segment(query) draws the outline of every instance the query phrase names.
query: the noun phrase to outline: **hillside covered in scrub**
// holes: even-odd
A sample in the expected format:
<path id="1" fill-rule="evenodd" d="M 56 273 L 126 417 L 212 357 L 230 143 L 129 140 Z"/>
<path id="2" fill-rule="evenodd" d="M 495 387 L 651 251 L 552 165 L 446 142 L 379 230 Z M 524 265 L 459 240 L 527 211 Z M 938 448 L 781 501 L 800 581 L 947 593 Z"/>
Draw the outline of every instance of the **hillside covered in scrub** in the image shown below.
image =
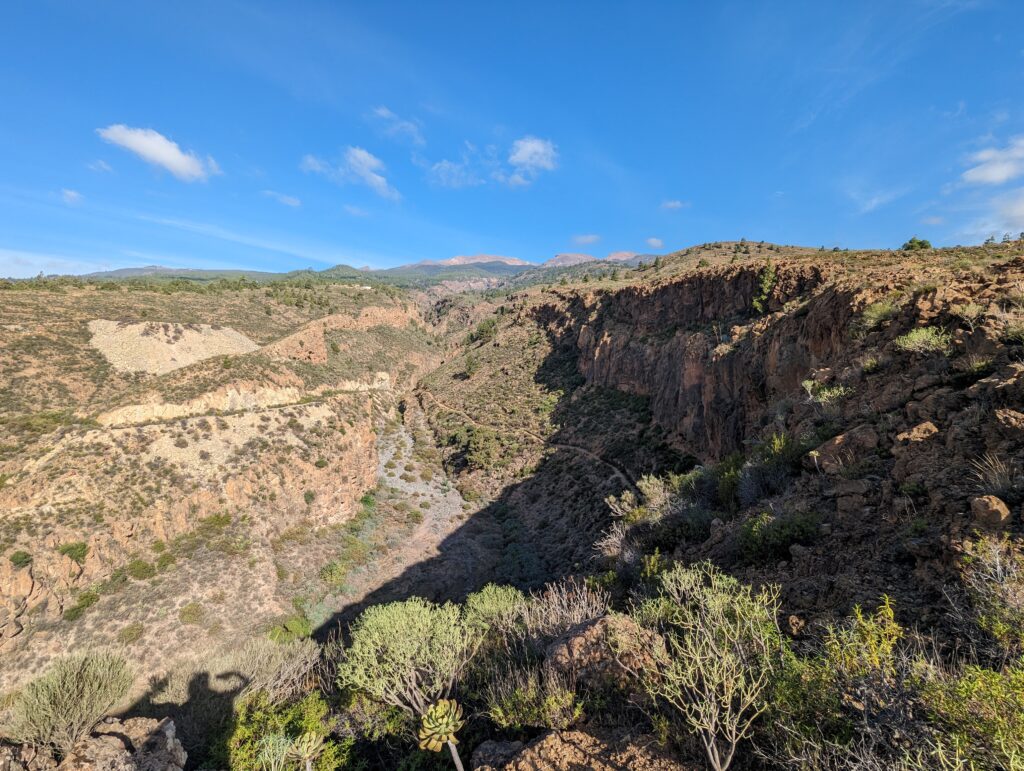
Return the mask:
<path id="1" fill-rule="evenodd" d="M 0 283 L 0 762 L 13 768 L 476 769 L 1024 769 L 1024 241 L 937 250 L 915 241 L 898 251 L 828 251 L 742 241 L 701 245 L 646 261 L 580 264 L 492 277 L 483 288 L 355 283 L 350 275 L 306 274 L 263 282 L 135 276 Z"/>

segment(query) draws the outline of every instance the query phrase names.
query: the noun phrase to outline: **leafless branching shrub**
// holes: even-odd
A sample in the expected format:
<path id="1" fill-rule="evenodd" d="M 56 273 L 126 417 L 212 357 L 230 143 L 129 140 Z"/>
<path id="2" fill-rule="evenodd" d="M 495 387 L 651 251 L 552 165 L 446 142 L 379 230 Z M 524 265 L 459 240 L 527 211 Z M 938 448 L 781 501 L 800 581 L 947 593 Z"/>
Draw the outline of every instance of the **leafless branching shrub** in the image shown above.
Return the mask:
<path id="1" fill-rule="evenodd" d="M 542 645 L 564 634 L 573 627 L 604 615 L 609 607 L 610 597 L 606 591 L 589 587 L 583 580 L 569 579 L 547 585 L 542 592 L 531 595 L 523 611 L 523 627 L 526 638 L 535 645 Z"/>

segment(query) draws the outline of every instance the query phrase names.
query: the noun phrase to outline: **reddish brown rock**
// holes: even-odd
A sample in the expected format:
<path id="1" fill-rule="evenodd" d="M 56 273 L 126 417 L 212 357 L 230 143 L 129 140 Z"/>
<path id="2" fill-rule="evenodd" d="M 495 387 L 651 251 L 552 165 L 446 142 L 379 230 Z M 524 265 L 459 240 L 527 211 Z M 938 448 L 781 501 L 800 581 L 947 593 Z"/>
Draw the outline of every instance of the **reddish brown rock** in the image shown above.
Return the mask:
<path id="1" fill-rule="evenodd" d="M 823 443 L 810 454 L 805 464 L 814 467 L 827 474 L 838 474 L 844 467 L 853 465 L 862 460 L 866 454 L 878 447 L 879 438 L 873 426 L 862 424 Z"/>
<path id="2" fill-rule="evenodd" d="M 653 737 L 630 737 L 622 732 L 601 736 L 589 731 L 549 732 L 517 751 L 513 748 L 520 743 L 485 742 L 471 758 L 474 771 L 563 771 L 567 769 L 586 769 L 590 771 L 696 771 L 703 768 L 703 764 L 679 762 L 658 749 Z"/>
<path id="3" fill-rule="evenodd" d="M 971 511 L 974 524 L 984 527 L 996 527 L 1009 523 L 1011 516 L 1010 511 L 1006 504 L 999 498 L 993 495 L 974 497 L 971 501 Z"/>
<path id="4" fill-rule="evenodd" d="M 644 661 L 662 642 L 658 635 L 640 627 L 630 617 L 619 614 L 612 614 L 578 626 L 547 648 L 545 661 L 558 672 L 575 675 L 577 681 L 591 686 L 636 684 L 627 672 L 637 672 L 643 667 Z"/>

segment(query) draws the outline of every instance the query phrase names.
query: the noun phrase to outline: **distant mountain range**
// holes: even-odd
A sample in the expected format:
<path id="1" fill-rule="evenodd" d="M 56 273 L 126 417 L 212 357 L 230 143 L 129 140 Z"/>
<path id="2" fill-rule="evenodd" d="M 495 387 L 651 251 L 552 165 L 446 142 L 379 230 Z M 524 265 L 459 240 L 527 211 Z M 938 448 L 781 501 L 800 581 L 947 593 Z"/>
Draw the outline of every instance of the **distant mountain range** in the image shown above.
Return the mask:
<path id="1" fill-rule="evenodd" d="M 543 276 L 549 273 L 561 275 L 567 270 L 583 266 L 598 268 L 601 264 L 612 263 L 622 266 L 633 266 L 654 259 L 656 255 L 647 255 L 624 251 L 611 253 L 604 259 L 581 253 L 560 253 L 542 263 L 533 263 L 514 257 L 487 254 L 461 255 L 438 261 L 426 260 L 385 269 L 357 268 L 342 264 L 320 271 L 308 269 L 280 273 L 233 269 L 218 270 L 178 268 L 155 265 L 118 269 L 87 274 L 82 278 L 102 280 L 133 279 L 149 279 L 206 281 L 243 278 L 259 282 L 271 282 L 304 276 L 336 279 L 375 280 L 404 285 L 431 285 L 443 282 L 482 281 L 492 286 L 512 277 L 523 277 L 529 280 L 544 280 Z"/>

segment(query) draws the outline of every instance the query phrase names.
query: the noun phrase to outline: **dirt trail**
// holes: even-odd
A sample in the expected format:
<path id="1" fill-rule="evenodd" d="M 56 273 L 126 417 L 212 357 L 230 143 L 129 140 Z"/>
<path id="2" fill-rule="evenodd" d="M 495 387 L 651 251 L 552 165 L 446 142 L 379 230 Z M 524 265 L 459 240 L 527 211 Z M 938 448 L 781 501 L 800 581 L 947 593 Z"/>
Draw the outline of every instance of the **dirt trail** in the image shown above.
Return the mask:
<path id="1" fill-rule="evenodd" d="M 342 596 L 344 607 L 351 608 L 361 606 L 368 596 L 386 584 L 392 584 L 403 574 L 408 582 L 408 594 L 429 595 L 434 588 L 409 578 L 409 569 L 439 556 L 441 544 L 463 524 L 472 511 L 467 511 L 466 501 L 449 481 L 440 466 L 431 466 L 434 476 L 426 482 L 418 476 L 404 480 L 399 473 L 403 461 L 411 457 L 415 442 L 414 433 L 430 436 L 423 415 L 414 401 L 407 410 L 404 421 L 394 430 L 379 430 L 378 449 L 379 456 L 378 475 L 379 483 L 390 487 L 405 500 L 427 501 L 429 508 L 420 510 L 424 518 L 411 533 L 404 535 L 384 554 L 353 573 L 348 582 L 348 589 Z M 388 468 L 388 462 L 395 460 L 397 468 Z"/>
<path id="2" fill-rule="evenodd" d="M 548 447 L 567 450 L 581 454 L 590 459 L 609 468 L 626 486 L 636 494 L 640 494 L 636 485 L 626 470 L 584 447 L 578 445 L 554 442 L 525 428 L 520 428 L 521 433 Z M 441 401 L 429 391 L 422 390 L 417 392 L 419 397 L 427 396 L 436 404 L 447 411 L 457 414 L 473 425 L 482 428 L 492 430 L 500 430 L 498 427 L 481 423 L 465 412 Z"/>

